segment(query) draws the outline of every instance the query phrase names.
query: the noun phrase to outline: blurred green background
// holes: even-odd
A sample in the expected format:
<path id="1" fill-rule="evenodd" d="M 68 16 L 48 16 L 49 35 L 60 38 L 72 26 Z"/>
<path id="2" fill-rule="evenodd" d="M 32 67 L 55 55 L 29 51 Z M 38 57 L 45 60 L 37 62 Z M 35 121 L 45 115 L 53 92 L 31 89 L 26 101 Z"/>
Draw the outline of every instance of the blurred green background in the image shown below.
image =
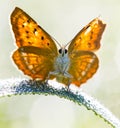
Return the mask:
<path id="1" fill-rule="evenodd" d="M 81 28 L 87 24 L 93 19 L 100 16 L 107 25 L 106 29 L 103 35 L 101 42 L 101 47 L 96 53 L 99 58 L 100 62 L 100 66 L 97 72 L 94 77 L 81 86 L 81 89 L 90 95 L 97 99 L 103 104 L 115 115 L 120 118 L 120 79 L 120 15 L 120 0 L 90 0 L 92 1 L 84 0 L 37 0 L 31 1 L 19 0 L 1 0 L 0 3 L 0 79 L 15 78 L 23 78 L 25 77 L 22 72 L 18 70 L 16 66 L 13 62 L 11 58 L 11 54 L 16 48 L 15 43 L 11 29 L 9 17 L 16 5 L 21 8 L 37 21 L 40 26 L 41 26 L 61 44 L 65 44 L 69 42 L 76 34 Z M 0 128 L 89 128 L 111 128 L 111 126 L 106 123 L 92 112 L 87 110 L 83 106 L 79 107 L 78 105 L 67 100 L 52 96 L 26 95 L 28 96 L 15 96 L 3 98 L 0 99 Z"/>

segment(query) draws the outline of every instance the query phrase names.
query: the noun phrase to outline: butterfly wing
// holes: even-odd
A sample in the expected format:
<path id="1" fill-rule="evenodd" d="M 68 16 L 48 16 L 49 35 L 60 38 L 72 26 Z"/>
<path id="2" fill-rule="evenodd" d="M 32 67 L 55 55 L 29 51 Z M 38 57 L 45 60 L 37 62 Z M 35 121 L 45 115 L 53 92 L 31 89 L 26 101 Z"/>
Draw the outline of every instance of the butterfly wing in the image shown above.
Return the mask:
<path id="1" fill-rule="evenodd" d="M 97 71 L 99 62 L 97 56 L 91 51 L 97 50 L 100 46 L 100 40 L 106 25 L 102 23 L 102 21 L 97 18 L 92 21 L 78 33 L 72 41 L 68 48 L 68 55 L 70 59 L 70 66 L 68 71 L 73 77 L 71 81 L 74 84 L 78 86 L 79 86 L 93 76 L 93 74 Z"/>
<path id="2" fill-rule="evenodd" d="M 31 17 L 22 10 L 20 8 L 16 7 L 14 11 L 12 12 L 11 16 L 11 20 L 12 28 L 15 36 L 17 47 L 18 45 L 18 50 L 15 51 L 12 56 L 14 61 L 18 67 L 20 69 L 26 74 L 32 77 L 33 78 L 41 78 L 41 80 L 44 80 L 50 71 L 52 71 L 54 62 L 54 60 L 57 56 L 58 55 L 57 48 L 54 42 L 48 33 L 43 30 Z"/>
<path id="3" fill-rule="evenodd" d="M 107 24 L 105 24 L 98 18 L 96 18 L 93 20 L 79 32 L 71 42 L 68 48 L 69 49 L 68 52 L 69 53 L 76 51 L 82 50 L 89 51 L 93 51 L 99 49 L 100 45 L 100 40 L 106 25 Z"/>
<path id="4" fill-rule="evenodd" d="M 55 44 L 51 37 L 48 33 L 43 30 L 43 28 L 38 25 L 31 17 L 22 10 L 20 8 L 16 7 L 14 11 L 12 12 L 11 17 L 11 21 L 12 27 L 15 37 L 17 46 L 19 47 L 24 46 L 34 46 L 42 48 L 46 47 L 48 49 L 55 54 L 57 53 L 57 49 Z"/>
<path id="5" fill-rule="evenodd" d="M 79 86 L 83 83 L 87 81 L 88 79 L 92 77 L 95 72 L 96 72 L 98 68 L 98 64 L 99 62 L 97 57 L 94 53 L 87 51 L 79 51 L 75 53 L 73 53 L 70 57 L 70 66 L 68 71 L 70 75 L 71 73 L 72 77 L 71 82 L 72 83 L 76 85 Z"/>
<path id="6" fill-rule="evenodd" d="M 49 72 L 54 70 L 53 64 L 54 62 L 55 56 L 52 55 L 54 54 L 50 54 L 50 53 L 47 49 L 39 48 L 31 46 L 24 46 L 22 47 L 21 47 L 13 53 L 13 59 L 16 64 L 20 70 L 21 70 L 25 73 L 24 74 L 31 76 L 33 79 L 38 78 L 41 80 L 45 80 L 49 73 Z"/>

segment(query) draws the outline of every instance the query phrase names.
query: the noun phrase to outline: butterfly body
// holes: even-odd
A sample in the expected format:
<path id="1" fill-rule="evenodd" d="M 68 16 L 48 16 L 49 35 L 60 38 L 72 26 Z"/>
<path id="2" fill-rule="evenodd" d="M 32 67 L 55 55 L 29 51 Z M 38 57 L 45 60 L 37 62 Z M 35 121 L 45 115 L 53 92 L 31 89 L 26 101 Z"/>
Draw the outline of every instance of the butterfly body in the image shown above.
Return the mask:
<path id="1" fill-rule="evenodd" d="M 58 51 L 60 51 L 58 56 L 56 58 L 54 64 L 54 71 L 49 73 L 50 75 L 54 75 L 57 81 L 61 83 L 63 83 L 69 85 L 70 84 L 70 80 L 72 77 L 68 72 L 70 64 L 70 59 L 68 55 L 67 50 L 63 48 L 62 48 Z"/>
<path id="2" fill-rule="evenodd" d="M 40 80 L 44 81 L 47 79 L 51 79 L 56 78 L 57 81 L 62 83 L 68 86 L 72 83 L 78 86 L 85 82 L 94 75 L 98 68 L 99 62 L 99 61 L 97 57 L 94 52 L 96 50 L 100 47 L 100 41 L 101 37 L 106 25 L 98 18 L 96 18 L 93 20 L 79 32 L 71 42 L 67 45 L 68 49 L 66 51 L 66 47 L 62 47 L 59 51 L 53 39 L 45 30 L 41 27 L 27 14 L 22 10 L 20 8 L 16 7 L 14 11 L 12 12 L 11 17 L 11 21 L 12 27 L 15 37 L 18 48 L 13 54 L 12 57 L 15 63 L 18 67 L 21 70 L 27 75 L 35 79 L 39 78 Z"/>

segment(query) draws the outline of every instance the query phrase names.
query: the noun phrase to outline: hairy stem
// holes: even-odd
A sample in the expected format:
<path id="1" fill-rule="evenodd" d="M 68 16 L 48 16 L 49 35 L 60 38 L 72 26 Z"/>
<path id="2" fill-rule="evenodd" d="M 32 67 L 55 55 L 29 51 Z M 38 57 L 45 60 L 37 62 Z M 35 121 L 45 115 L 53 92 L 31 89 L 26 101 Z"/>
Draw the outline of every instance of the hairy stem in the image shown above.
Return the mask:
<path id="1" fill-rule="evenodd" d="M 5 80 L 0 80 L 0 97 L 16 95 L 18 95 L 25 94 L 23 95 L 32 94 L 37 94 L 52 95 L 56 95 L 62 98 L 65 98 L 74 102 L 78 104 L 79 105 L 81 105 L 85 106 L 88 110 L 92 110 L 94 113 L 102 118 L 107 122 L 113 126 L 115 128 L 120 128 L 120 121 L 107 109 L 96 100 L 90 96 L 89 96 L 85 93 L 80 91 L 76 92 L 72 91 L 73 90 L 69 90 L 66 88 L 55 88 L 51 86 L 46 83 L 42 83 L 39 81 L 26 80 L 16 79 L 7 79 Z"/>

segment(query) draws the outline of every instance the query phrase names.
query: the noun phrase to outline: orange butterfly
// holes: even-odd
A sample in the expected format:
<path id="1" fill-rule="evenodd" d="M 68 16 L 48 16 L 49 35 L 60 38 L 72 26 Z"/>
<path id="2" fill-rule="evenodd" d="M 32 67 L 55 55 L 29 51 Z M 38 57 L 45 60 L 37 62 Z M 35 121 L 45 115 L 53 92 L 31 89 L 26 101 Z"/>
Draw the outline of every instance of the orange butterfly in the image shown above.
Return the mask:
<path id="1" fill-rule="evenodd" d="M 51 79 L 56 78 L 57 81 L 64 84 L 68 86 L 72 83 L 76 85 L 76 86 L 80 86 L 83 83 L 90 78 L 91 78 L 98 68 L 98 64 L 99 62 L 97 56 L 92 52 L 95 50 L 99 49 L 100 45 L 100 41 L 101 37 L 106 25 L 98 18 L 96 18 L 93 20 L 78 33 L 73 40 L 69 43 L 68 50 L 65 49 L 65 47 L 62 47 L 58 50 L 54 40 L 53 39 L 46 31 L 42 28 L 27 14 L 22 10 L 20 8 L 16 7 L 14 11 L 12 12 L 11 17 L 11 21 L 12 27 L 15 37 L 18 48 L 13 54 L 12 58 L 20 70 L 22 70 L 26 75 L 30 76 L 34 79 L 38 78 L 42 81 L 44 81 L 48 79 Z"/>

